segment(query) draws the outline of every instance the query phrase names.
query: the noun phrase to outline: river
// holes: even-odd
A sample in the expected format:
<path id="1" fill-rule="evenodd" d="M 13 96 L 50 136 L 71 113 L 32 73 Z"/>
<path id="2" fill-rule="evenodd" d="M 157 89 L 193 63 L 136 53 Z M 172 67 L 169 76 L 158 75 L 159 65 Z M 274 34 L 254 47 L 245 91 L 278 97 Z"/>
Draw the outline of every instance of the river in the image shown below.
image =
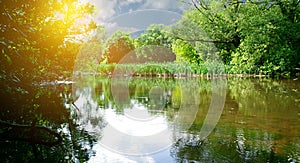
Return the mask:
<path id="1" fill-rule="evenodd" d="M 91 158 L 89 162 L 226 162 L 296 162 L 300 160 L 300 82 L 295 80 L 277 80 L 253 78 L 203 79 L 188 78 L 178 79 L 148 78 L 114 78 L 110 79 L 93 77 L 78 80 L 73 89 L 73 95 L 76 99 L 74 104 L 79 109 L 75 112 L 78 124 L 97 139 L 93 149 L 95 153 Z"/>
<path id="2" fill-rule="evenodd" d="M 24 111 L 18 110 L 1 117 L 1 121 L 9 121 L 13 118 L 15 123 L 30 125 L 24 127 L 2 124 L 0 145 L 1 145 L 0 155 L 1 159 L 7 162 L 34 161 L 59 162 L 141 162 L 256 162 L 300 162 L 300 80 L 277 80 L 265 78 L 237 78 L 239 77 L 210 79 L 196 78 L 147 78 L 137 77 L 129 78 L 90 76 L 81 76 L 66 84 L 56 82 L 56 84 L 40 87 L 48 91 L 44 94 L 40 93 L 40 97 L 32 96 L 41 102 L 35 109 Z M 54 138 L 55 134 L 48 132 L 50 128 L 61 136 L 60 142 Z M 31 125 L 48 127 L 48 129 L 39 128 L 29 129 Z M 47 143 L 55 140 L 57 141 L 56 145 Z"/>

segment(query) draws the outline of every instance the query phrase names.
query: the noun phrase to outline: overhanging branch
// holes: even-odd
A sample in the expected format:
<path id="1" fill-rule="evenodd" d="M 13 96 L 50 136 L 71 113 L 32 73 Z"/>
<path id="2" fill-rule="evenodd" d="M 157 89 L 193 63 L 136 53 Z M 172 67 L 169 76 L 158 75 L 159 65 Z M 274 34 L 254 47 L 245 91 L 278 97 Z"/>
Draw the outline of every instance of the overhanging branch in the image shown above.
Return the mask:
<path id="1" fill-rule="evenodd" d="M 227 41 L 213 40 L 198 39 L 190 39 L 176 38 L 182 40 L 182 41 L 193 42 L 203 42 L 212 43 L 225 44 L 229 44 L 234 42 L 232 41 Z"/>

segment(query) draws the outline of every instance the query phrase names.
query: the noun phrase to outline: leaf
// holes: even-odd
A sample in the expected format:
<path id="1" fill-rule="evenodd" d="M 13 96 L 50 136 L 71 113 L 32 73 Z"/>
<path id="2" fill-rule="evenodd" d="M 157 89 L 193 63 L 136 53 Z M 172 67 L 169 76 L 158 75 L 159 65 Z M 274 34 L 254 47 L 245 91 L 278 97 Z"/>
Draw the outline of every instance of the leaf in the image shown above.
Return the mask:
<path id="1" fill-rule="evenodd" d="M 4 56 L 9 64 L 13 63 L 12 62 L 10 58 L 7 54 L 4 54 Z"/>
<path id="2" fill-rule="evenodd" d="M 4 46 L 8 46 L 7 45 L 4 41 L 0 41 L 0 43 L 4 45 Z"/>
<path id="3" fill-rule="evenodd" d="M 2 49 L 2 53 L 6 59 L 9 64 L 13 63 L 12 62 L 11 58 L 6 54 L 4 49 Z"/>

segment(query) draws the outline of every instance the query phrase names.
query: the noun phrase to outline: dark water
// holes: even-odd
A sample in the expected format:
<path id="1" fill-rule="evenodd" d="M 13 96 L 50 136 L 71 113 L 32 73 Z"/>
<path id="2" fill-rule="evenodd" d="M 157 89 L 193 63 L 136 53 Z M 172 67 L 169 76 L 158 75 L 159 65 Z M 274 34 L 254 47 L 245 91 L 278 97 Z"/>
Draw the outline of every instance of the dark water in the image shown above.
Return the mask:
<path id="1" fill-rule="evenodd" d="M 206 80 L 208 79 L 171 79 L 149 78 L 110 79 L 99 77 L 84 77 L 76 80 L 76 84 L 51 86 L 46 94 L 48 101 L 43 100 L 48 107 L 35 111 L 33 115 L 39 120 L 35 126 L 44 126 L 61 135 L 62 140 L 56 145 L 51 146 L 36 142 L 31 138 L 16 141 L 16 137 L 6 130 L 8 126 L 3 125 L 1 147 L 0 153 L 3 160 L 10 162 L 39 160 L 61 162 L 73 161 L 78 162 L 210 162 L 300 162 L 300 82 L 296 80 L 282 80 L 237 78 Z M 13 130 L 26 136 L 33 135 L 35 139 L 54 142 L 59 140 L 52 135 L 44 136 L 46 132 L 39 130 L 27 131 L 19 128 Z M 14 123 L 31 125 L 33 121 L 28 117 Z M 9 135 L 13 139 L 4 141 L 3 134 Z M 9 116 L 2 116 L 2 120 L 9 121 Z M 53 93 L 49 97 L 49 91 Z M 26 113 L 24 116 L 32 114 Z"/>

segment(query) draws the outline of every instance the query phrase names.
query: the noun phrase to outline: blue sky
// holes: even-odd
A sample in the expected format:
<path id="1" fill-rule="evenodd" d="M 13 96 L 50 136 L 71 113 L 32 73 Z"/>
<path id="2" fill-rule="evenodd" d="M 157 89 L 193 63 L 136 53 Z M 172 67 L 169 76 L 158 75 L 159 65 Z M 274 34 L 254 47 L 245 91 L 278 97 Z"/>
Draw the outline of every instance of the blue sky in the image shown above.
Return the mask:
<path id="1" fill-rule="evenodd" d="M 96 20 L 99 21 L 103 21 L 111 18 L 118 15 L 138 10 L 153 9 L 167 10 L 176 12 L 181 13 L 184 8 L 184 6 L 178 1 L 180 0 L 84 0 L 90 2 L 95 5 L 98 10 L 98 15 L 97 13 Z"/>
<path id="2" fill-rule="evenodd" d="M 97 15 L 95 16 L 94 20 L 98 23 L 105 26 L 108 33 L 112 33 L 117 30 L 122 30 L 134 32 L 144 30 L 148 26 L 153 23 L 160 24 L 172 24 L 179 20 L 183 11 L 188 6 L 186 6 L 178 0 L 83 0 L 94 4 L 98 11 Z"/>

